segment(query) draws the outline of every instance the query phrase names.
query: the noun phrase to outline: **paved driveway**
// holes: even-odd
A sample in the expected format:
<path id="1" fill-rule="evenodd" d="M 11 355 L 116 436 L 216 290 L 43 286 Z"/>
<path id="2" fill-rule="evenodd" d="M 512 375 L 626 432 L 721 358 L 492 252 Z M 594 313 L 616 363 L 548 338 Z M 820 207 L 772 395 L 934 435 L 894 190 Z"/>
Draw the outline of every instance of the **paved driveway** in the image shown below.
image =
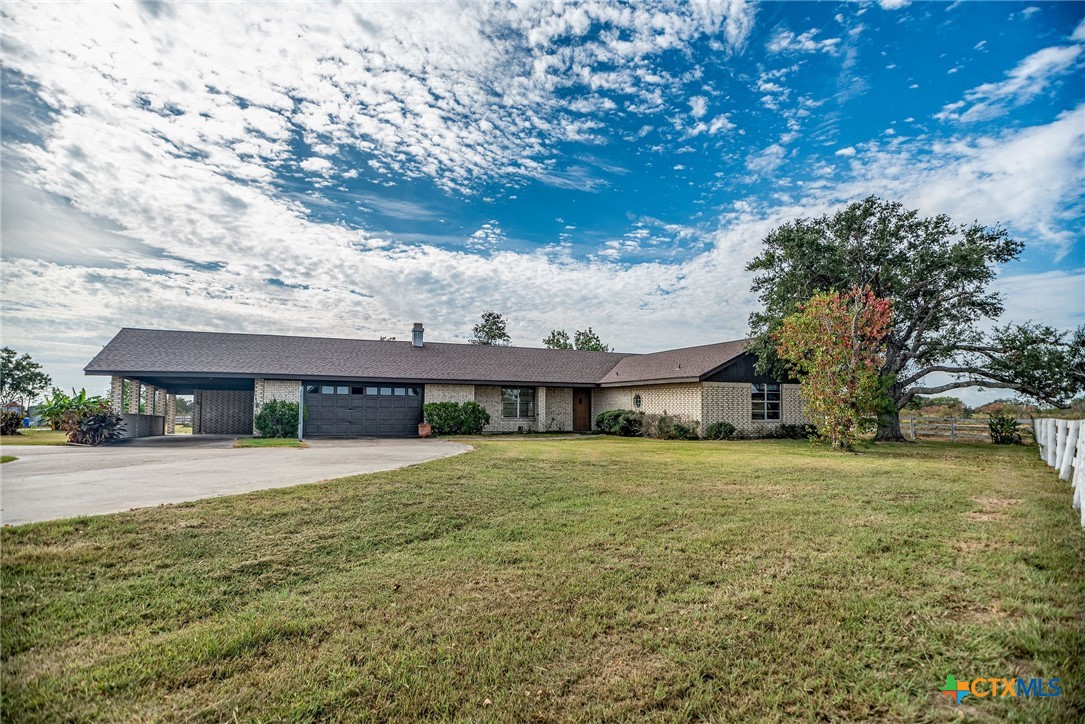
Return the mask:
<path id="1" fill-rule="evenodd" d="M 311 441 L 306 449 L 276 448 L 232 449 L 233 437 L 197 436 L 168 436 L 97 448 L 10 446 L 3 449 L 4 454 L 17 455 L 18 460 L 0 465 L 0 523 L 13 524 L 119 511 L 319 481 L 361 473 L 388 470 L 466 452 L 469 446 L 435 439 L 380 439 Z"/>

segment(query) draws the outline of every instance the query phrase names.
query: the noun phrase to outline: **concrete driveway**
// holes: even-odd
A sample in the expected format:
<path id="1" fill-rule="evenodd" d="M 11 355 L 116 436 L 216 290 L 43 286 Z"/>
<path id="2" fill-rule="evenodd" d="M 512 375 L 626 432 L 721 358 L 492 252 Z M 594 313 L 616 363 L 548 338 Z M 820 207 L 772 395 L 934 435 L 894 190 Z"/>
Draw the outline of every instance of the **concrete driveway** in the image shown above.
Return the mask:
<path id="1" fill-rule="evenodd" d="M 112 512 L 326 480 L 361 473 L 384 471 L 466 452 L 469 446 L 435 439 L 375 439 L 310 441 L 306 449 L 276 448 L 232 449 L 233 437 L 176 435 L 92 448 L 33 446 L 8 446 L 2 451 L 20 459 L 0 465 L 0 522 L 6 525 Z"/>

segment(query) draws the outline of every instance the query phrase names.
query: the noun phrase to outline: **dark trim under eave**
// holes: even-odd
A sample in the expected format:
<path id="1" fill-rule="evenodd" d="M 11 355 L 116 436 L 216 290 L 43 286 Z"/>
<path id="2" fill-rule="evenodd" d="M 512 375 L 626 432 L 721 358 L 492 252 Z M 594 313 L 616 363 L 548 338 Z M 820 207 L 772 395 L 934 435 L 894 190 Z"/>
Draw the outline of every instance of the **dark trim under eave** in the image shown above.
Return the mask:
<path id="1" fill-rule="evenodd" d="M 642 385 L 675 384 L 694 383 L 701 382 L 701 378 L 697 377 L 688 377 L 684 378 L 654 379 L 603 383 L 597 386 L 604 388 L 627 387 Z"/>

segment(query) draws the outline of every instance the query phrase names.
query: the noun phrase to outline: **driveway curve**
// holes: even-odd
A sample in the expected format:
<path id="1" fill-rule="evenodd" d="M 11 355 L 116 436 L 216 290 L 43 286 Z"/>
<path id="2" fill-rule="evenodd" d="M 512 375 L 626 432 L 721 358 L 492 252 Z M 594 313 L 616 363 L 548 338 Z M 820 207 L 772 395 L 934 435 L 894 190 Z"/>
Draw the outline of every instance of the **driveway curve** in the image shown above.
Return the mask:
<path id="1" fill-rule="evenodd" d="M 309 441 L 309 448 L 231 448 L 234 437 L 172 436 L 165 438 L 94 448 L 27 446 L 3 450 L 20 458 L 0 467 L 0 524 L 9 525 L 105 513 L 322 481 L 357 474 L 384 471 L 467 452 L 469 446 L 437 439 L 373 439 Z"/>

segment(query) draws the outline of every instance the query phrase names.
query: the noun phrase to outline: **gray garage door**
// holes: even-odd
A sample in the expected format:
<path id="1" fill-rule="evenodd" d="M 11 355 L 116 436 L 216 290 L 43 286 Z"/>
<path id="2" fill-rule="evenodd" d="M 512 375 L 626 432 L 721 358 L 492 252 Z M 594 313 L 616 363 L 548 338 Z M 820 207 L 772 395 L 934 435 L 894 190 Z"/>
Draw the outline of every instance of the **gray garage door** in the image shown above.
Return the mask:
<path id="1" fill-rule="evenodd" d="M 309 414 L 306 424 L 306 434 L 310 436 L 333 436 L 346 437 L 369 436 L 416 436 L 418 424 L 422 416 L 422 389 L 419 385 L 356 383 L 307 384 L 305 401 Z"/>

